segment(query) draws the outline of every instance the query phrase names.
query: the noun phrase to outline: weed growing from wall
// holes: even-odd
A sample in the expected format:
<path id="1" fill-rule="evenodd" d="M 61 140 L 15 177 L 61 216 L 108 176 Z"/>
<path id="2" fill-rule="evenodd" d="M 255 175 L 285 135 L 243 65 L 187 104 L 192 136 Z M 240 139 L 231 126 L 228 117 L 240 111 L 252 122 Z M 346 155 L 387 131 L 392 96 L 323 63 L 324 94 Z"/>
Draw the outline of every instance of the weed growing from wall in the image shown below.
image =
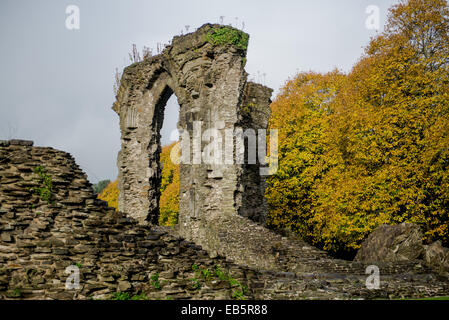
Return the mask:
<path id="1" fill-rule="evenodd" d="M 228 44 L 233 45 L 242 50 L 246 50 L 248 45 L 249 35 L 239 30 L 228 27 L 223 27 L 219 28 L 213 28 L 211 32 L 206 35 L 206 40 L 210 43 L 214 45 L 226 45 Z"/>
<path id="2" fill-rule="evenodd" d="M 39 176 L 38 181 L 40 185 L 39 187 L 35 187 L 31 190 L 35 193 L 38 194 L 41 200 L 46 202 L 48 203 L 52 203 L 53 184 L 51 176 L 47 174 L 47 172 L 45 168 L 41 166 L 39 166 L 34 169 L 34 173 L 38 175 Z"/>
<path id="3" fill-rule="evenodd" d="M 246 296 L 248 292 L 248 287 L 242 284 L 237 280 L 233 278 L 230 274 L 222 270 L 220 266 L 217 265 L 213 270 L 211 270 L 205 267 L 199 267 L 197 264 L 192 265 L 192 269 L 195 273 L 195 277 L 192 279 L 193 285 L 192 285 L 195 290 L 201 289 L 202 285 L 200 281 L 201 279 L 205 281 L 211 281 L 217 279 L 228 282 L 232 290 L 231 295 L 232 298 L 238 300 L 246 300 Z"/>

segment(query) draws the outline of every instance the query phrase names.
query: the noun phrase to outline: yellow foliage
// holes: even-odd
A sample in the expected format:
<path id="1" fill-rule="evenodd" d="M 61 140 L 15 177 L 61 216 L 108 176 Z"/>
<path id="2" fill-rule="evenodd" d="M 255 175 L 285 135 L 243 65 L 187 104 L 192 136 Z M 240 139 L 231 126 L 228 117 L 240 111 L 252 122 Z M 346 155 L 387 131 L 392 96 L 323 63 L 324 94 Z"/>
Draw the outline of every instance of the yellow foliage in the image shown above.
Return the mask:
<path id="1" fill-rule="evenodd" d="M 392 7 L 385 32 L 372 40 L 362 58 L 347 76 L 335 72 L 323 75 L 305 72 L 288 82 L 272 105 L 271 128 L 279 128 L 279 171 L 269 179 L 266 195 L 270 209 L 268 223 L 276 228 L 291 228 L 313 243 L 333 253 L 352 255 L 369 233 L 381 223 L 415 222 L 422 226 L 427 241 L 438 239 L 449 245 L 449 125 L 449 9 L 445 0 L 409 0 Z"/>
<path id="2" fill-rule="evenodd" d="M 99 199 L 108 202 L 108 206 L 111 207 L 116 208 L 114 209 L 118 210 L 118 199 L 119 193 L 118 184 L 117 180 L 113 182 L 110 182 L 107 186 L 97 197 Z"/>
<path id="3" fill-rule="evenodd" d="M 168 185 L 164 191 L 161 195 L 160 202 L 160 210 L 159 225 L 164 225 L 171 226 L 176 225 L 178 221 L 179 203 L 179 170 L 178 172 L 178 180 Z"/>
<path id="4" fill-rule="evenodd" d="M 159 203 L 160 207 L 159 225 L 163 225 L 172 226 L 177 224 L 179 208 L 179 165 L 173 163 L 170 157 L 171 151 L 176 152 L 180 143 L 176 142 L 168 146 L 163 147 L 160 157 L 160 160 L 163 166 L 162 170 L 161 191 L 161 195 Z"/>

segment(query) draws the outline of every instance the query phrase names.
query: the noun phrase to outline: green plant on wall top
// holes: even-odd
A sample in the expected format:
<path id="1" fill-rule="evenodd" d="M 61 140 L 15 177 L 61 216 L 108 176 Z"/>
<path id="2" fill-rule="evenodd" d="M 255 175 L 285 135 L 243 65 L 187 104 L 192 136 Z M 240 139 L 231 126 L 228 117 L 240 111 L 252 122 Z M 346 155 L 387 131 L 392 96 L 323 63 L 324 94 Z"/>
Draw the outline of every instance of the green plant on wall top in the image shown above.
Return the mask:
<path id="1" fill-rule="evenodd" d="M 233 45 L 242 50 L 246 50 L 248 45 L 249 35 L 239 30 L 233 28 L 227 27 L 222 27 L 220 28 L 214 28 L 205 36 L 208 42 L 214 45 L 224 45 L 229 44 Z"/>

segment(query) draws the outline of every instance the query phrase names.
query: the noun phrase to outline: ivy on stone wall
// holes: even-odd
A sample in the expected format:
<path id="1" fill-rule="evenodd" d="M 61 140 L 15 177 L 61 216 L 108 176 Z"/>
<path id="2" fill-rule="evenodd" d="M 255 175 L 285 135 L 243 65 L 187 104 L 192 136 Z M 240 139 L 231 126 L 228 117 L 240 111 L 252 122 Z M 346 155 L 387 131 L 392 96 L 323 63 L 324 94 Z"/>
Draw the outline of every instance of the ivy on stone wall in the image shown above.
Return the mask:
<path id="1" fill-rule="evenodd" d="M 44 201 L 48 203 L 52 203 L 52 199 L 53 185 L 51 176 L 47 174 L 47 170 L 43 167 L 42 166 L 38 166 L 34 169 L 34 173 L 38 175 L 39 176 L 38 181 L 40 185 L 41 186 L 35 187 L 31 190 L 37 194 L 38 194 L 42 201 Z"/>
<path id="2" fill-rule="evenodd" d="M 235 46 L 240 49 L 245 50 L 247 49 L 249 39 L 249 35 L 239 30 L 233 28 L 227 27 L 223 27 L 219 28 L 213 28 L 212 31 L 207 34 L 206 38 L 208 42 L 214 45 L 225 45 L 230 44 Z"/>

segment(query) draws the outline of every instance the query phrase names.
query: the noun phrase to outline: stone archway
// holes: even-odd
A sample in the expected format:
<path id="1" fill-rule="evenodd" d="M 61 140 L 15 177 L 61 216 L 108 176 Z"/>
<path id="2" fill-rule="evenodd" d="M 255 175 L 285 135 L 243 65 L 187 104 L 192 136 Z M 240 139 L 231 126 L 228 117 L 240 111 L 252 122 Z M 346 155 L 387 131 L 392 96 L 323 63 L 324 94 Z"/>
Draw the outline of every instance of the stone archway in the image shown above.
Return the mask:
<path id="1" fill-rule="evenodd" d="M 179 229 L 184 237 L 194 240 L 210 249 L 219 245 L 207 245 L 220 232 L 212 232 L 213 226 L 243 216 L 257 222 L 265 222 L 264 179 L 259 174 L 259 165 L 239 163 L 210 164 L 195 161 L 198 148 L 203 149 L 208 142 L 194 136 L 211 128 L 217 128 L 223 138 L 227 129 L 239 128 L 266 129 L 269 115 L 269 107 L 272 89 L 247 81 L 247 74 L 244 69 L 248 35 L 236 29 L 226 26 L 206 24 L 193 33 L 173 38 L 172 43 L 161 54 L 128 66 L 124 71 L 113 110 L 120 116 L 121 140 L 122 146 L 118 156 L 119 180 L 119 210 L 143 223 L 147 221 L 157 225 L 159 210 L 158 206 L 161 171 L 159 160 L 160 146 L 160 131 L 163 121 L 165 104 L 172 94 L 176 95 L 180 108 L 178 130 L 188 134 L 189 155 L 184 153 L 192 161 L 180 164 L 180 194 Z M 234 143 L 231 151 L 233 159 L 237 149 Z"/>

